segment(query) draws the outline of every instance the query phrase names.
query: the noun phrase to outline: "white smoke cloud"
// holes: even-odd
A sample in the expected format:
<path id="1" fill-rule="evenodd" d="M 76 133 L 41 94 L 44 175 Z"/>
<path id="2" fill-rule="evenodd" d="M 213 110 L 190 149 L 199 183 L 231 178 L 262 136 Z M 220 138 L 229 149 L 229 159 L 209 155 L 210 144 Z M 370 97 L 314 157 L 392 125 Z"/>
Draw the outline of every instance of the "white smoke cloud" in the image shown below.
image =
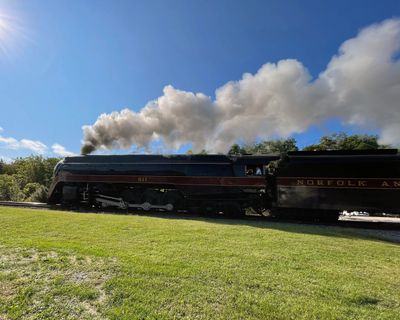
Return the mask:
<path id="1" fill-rule="evenodd" d="M 381 130 L 381 142 L 398 145 L 400 133 L 400 66 L 398 55 L 400 47 L 400 19 L 390 19 L 363 29 L 356 37 L 346 41 L 340 46 L 338 54 L 333 57 L 324 71 L 314 81 L 305 67 L 298 60 L 282 60 L 275 64 L 268 63 L 261 67 L 256 74 L 244 74 L 242 80 L 229 82 L 216 90 L 216 97 L 215 101 L 203 94 L 181 91 L 169 86 L 164 87 L 164 94 L 156 100 L 149 103 L 138 113 L 127 109 L 109 114 L 102 114 L 92 126 L 83 126 L 84 136 L 83 154 L 99 148 L 128 148 L 133 145 L 146 148 L 153 141 L 161 139 L 168 148 L 177 148 L 186 143 L 192 143 L 194 151 L 205 150 L 226 152 L 230 146 L 239 139 L 249 142 L 257 138 L 286 137 L 294 133 L 304 132 L 310 125 L 320 123 L 332 117 L 339 117 L 344 123 L 362 128 Z"/>
<path id="2" fill-rule="evenodd" d="M 53 153 L 54 153 L 63 157 L 73 156 L 77 155 L 76 154 L 70 151 L 69 151 L 63 146 L 57 143 L 55 144 L 53 144 L 51 148 L 52 148 Z"/>

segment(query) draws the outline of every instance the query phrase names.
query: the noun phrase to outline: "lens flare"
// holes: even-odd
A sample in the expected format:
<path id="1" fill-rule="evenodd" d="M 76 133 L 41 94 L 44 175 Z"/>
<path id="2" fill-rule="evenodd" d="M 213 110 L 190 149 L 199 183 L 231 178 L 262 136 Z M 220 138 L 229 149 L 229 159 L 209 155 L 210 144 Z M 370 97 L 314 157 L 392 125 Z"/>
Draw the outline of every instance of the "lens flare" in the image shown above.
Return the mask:
<path id="1" fill-rule="evenodd" d="M 10 43 L 12 35 L 12 25 L 9 20 L 9 19 L 6 15 L 2 14 L 0 14 L 0 50 L 2 54 L 7 55 L 9 54 L 10 47 L 11 43 Z"/>
<path id="2" fill-rule="evenodd" d="M 5 12 L 5 10 L 0 9 L 0 58 L 4 58 L 10 59 L 15 56 L 18 48 L 25 41 L 20 41 L 27 39 L 25 30 L 23 27 L 23 25 L 19 19 L 17 19 L 17 15 L 13 15 Z"/>

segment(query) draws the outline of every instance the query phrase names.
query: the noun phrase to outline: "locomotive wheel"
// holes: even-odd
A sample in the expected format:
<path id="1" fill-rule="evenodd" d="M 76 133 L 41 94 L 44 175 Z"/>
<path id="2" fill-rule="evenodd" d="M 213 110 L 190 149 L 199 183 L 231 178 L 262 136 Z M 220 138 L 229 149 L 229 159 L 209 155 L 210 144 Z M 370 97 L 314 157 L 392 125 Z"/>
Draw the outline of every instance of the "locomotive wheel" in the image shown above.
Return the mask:
<path id="1" fill-rule="evenodd" d="M 173 210 L 177 210 L 184 209 L 184 199 L 181 193 L 177 191 L 167 191 L 163 196 L 163 202 L 165 205 L 170 204 L 174 205 L 173 206 Z"/>
<path id="2" fill-rule="evenodd" d="M 273 208 L 271 211 L 271 216 L 278 219 L 289 220 L 312 221 L 316 218 L 315 217 L 314 210 L 310 209 L 294 208 Z"/>
<path id="3" fill-rule="evenodd" d="M 222 204 L 223 213 L 227 216 L 232 217 L 239 217 L 244 215 L 243 211 L 240 206 L 237 202 L 226 202 Z"/>
<path id="4" fill-rule="evenodd" d="M 150 189 L 146 189 L 143 194 L 141 202 L 148 202 L 149 204 L 156 205 L 161 205 L 163 201 L 163 196 L 162 192 L 156 190 Z"/>
<path id="5" fill-rule="evenodd" d="M 319 210 L 311 209 L 297 208 L 299 209 L 294 209 L 293 216 L 292 218 L 296 220 L 298 220 L 306 222 L 313 222 L 318 221 L 318 218 Z"/>
<path id="6" fill-rule="evenodd" d="M 132 203 L 139 203 L 141 200 L 142 196 L 142 192 L 138 189 L 127 189 L 122 192 L 122 197 L 124 201 Z"/>
<path id="7" fill-rule="evenodd" d="M 258 207 L 252 206 L 253 207 L 249 207 L 248 209 L 253 216 L 255 214 L 260 216 L 263 217 L 271 216 L 271 213 L 266 208 L 262 207 Z"/>
<path id="8" fill-rule="evenodd" d="M 339 217 L 339 212 L 330 210 L 319 210 L 318 215 L 318 220 L 321 222 L 325 222 L 330 223 L 337 222 Z"/>
<path id="9" fill-rule="evenodd" d="M 200 214 L 205 215 L 213 215 L 217 213 L 217 205 L 215 202 L 209 201 L 204 201 L 201 205 L 201 209 Z"/>

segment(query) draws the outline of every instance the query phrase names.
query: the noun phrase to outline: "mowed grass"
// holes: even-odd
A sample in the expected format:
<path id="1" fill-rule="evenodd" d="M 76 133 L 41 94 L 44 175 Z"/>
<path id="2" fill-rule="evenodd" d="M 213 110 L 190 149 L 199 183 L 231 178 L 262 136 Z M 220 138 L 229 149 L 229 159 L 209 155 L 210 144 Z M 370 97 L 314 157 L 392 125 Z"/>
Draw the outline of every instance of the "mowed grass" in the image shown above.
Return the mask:
<path id="1" fill-rule="evenodd" d="M 145 216 L 78 213 L 9 208 L 2 207 L 0 211 L 0 319 L 400 319 L 400 244 L 378 239 L 378 232 L 322 226 L 301 225 L 262 221 L 232 220 L 175 216 Z"/>

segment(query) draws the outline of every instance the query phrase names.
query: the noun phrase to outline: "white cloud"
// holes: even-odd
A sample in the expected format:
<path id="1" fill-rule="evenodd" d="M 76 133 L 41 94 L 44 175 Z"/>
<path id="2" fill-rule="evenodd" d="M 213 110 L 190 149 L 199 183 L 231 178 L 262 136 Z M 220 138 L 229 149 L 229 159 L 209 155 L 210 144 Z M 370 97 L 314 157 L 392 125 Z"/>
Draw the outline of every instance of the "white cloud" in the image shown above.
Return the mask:
<path id="1" fill-rule="evenodd" d="M 73 156 L 77 154 L 67 150 L 66 149 L 65 147 L 57 143 L 52 145 L 52 150 L 54 153 L 63 157 Z"/>
<path id="2" fill-rule="evenodd" d="M 0 143 L 4 144 L 6 148 L 12 149 L 15 150 L 25 149 L 30 150 L 36 153 L 42 154 L 46 152 L 48 148 L 45 144 L 39 141 L 24 139 L 18 140 L 12 137 L 6 137 L 0 136 Z"/>
<path id="3" fill-rule="evenodd" d="M 304 132 L 310 125 L 320 123 L 332 117 L 337 117 L 347 124 L 369 129 L 381 130 L 382 143 L 400 145 L 400 63 L 398 57 L 400 46 L 400 19 L 390 19 L 378 24 L 372 25 L 360 31 L 357 36 L 344 42 L 340 47 L 337 55 L 333 56 L 326 69 L 314 81 L 303 63 L 294 59 L 282 60 L 277 63 L 266 63 L 254 74 L 244 74 L 241 80 L 229 82 L 216 90 L 215 101 L 203 94 L 177 90 L 171 86 L 165 86 L 163 95 L 154 101 L 150 102 L 138 112 L 127 109 L 109 114 L 101 114 L 93 125 L 83 127 L 84 137 L 84 149 L 88 152 L 101 148 L 128 148 L 134 145 L 138 147 L 147 148 L 152 141 L 162 140 L 167 148 L 178 148 L 186 143 L 193 143 L 193 150 L 198 151 L 204 148 L 211 151 L 227 151 L 231 144 L 239 139 L 250 142 L 258 138 L 286 137 L 292 134 Z"/>
<path id="4" fill-rule="evenodd" d="M 24 149 L 32 151 L 39 154 L 47 154 L 49 148 L 45 144 L 40 141 L 35 140 L 25 139 L 18 140 L 13 137 L 5 137 L 0 134 L 0 146 L 3 146 L 3 148 L 14 150 L 24 150 Z M 64 146 L 57 143 L 54 143 L 51 148 L 53 153 L 64 157 L 69 156 L 73 156 L 77 154 L 67 150 Z M 10 161 L 10 157 L 0 156 L 0 159 L 4 159 L 4 161 Z M 0 126 L 0 132 L 4 131 Z"/>
<path id="5" fill-rule="evenodd" d="M 27 139 L 23 139 L 19 141 L 22 149 L 23 148 L 28 149 L 41 154 L 46 153 L 44 152 L 48 149 L 46 145 L 43 143 L 39 141 L 36 141 Z"/>
<path id="6" fill-rule="evenodd" d="M 0 134 L 0 146 L 3 146 L 3 148 L 14 150 L 24 150 L 24 149 L 32 151 L 39 154 L 47 154 L 49 148 L 45 144 L 40 141 L 35 140 L 25 139 L 18 140 L 13 137 L 5 137 Z M 64 157 L 71 156 L 75 155 L 75 153 L 69 151 L 63 146 L 57 143 L 54 143 L 51 148 L 53 153 Z M 8 161 L 12 159 L 4 156 L 0 156 L 0 158 Z M 0 126 L 0 132 L 4 131 Z"/>

